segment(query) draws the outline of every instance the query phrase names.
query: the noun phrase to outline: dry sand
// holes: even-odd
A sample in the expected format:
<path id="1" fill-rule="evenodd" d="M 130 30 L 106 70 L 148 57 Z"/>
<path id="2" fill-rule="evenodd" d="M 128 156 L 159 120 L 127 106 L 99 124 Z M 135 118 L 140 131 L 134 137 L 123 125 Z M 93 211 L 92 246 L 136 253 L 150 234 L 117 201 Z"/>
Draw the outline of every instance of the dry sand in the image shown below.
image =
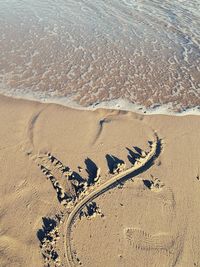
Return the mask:
<path id="1" fill-rule="evenodd" d="M 0 267 L 10 267 L 68 266 L 68 260 L 72 266 L 106 266 L 163 267 L 179 266 L 183 267 L 200 266 L 200 211 L 199 207 L 200 197 L 200 116 L 192 116 L 140 115 L 129 112 L 110 110 L 83 111 L 70 109 L 56 104 L 43 104 L 35 102 L 13 99 L 1 96 L 0 101 L 0 194 L 1 198 L 0 211 Z M 136 171 L 127 177 L 127 182 L 123 181 L 123 168 L 129 171 L 130 166 L 135 166 Z M 115 179 L 117 174 L 122 180 L 113 183 L 112 189 L 104 185 Z M 138 148 L 149 153 L 141 153 Z M 67 167 L 74 171 L 72 174 Z M 134 161 L 138 157 L 138 164 Z"/>

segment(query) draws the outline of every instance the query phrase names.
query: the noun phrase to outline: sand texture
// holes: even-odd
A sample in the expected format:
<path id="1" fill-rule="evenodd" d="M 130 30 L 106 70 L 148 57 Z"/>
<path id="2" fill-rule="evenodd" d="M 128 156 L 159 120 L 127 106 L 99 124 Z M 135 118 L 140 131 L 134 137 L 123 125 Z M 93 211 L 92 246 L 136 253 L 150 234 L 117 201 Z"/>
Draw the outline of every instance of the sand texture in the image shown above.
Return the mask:
<path id="1" fill-rule="evenodd" d="M 0 210 L 0 267 L 57 267 L 61 266 L 110 267 L 170 267 L 174 266 L 185 267 L 200 266 L 200 211 L 199 207 L 200 197 L 200 116 L 141 115 L 130 112 L 100 109 L 95 111 L 77 110 L 58 105 L 19 100 L 1 96 L 0 101 Z"/>

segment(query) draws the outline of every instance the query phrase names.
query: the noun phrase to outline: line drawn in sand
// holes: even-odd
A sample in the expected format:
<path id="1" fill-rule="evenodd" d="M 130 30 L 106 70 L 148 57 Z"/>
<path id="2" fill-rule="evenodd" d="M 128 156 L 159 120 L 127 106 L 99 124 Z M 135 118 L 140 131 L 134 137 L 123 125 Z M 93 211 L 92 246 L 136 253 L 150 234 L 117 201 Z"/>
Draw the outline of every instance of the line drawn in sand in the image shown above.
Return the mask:
<path id="1" fill-rule="evenodd" d="M 49 152 L 41 154 L 28 153 L 27 155 L 35 162 L 45 176 L 51 183 L 56 192 L 57 198 L 62 206 L 60 214 L 57 214 L 56 220 L 52 219 L 54 223 L 48 225 L 49 218 L 43 218 L 43 231 L 46 234 L 39 236 L 41 250 L 44 258 L 44 266 L 67 266 L 73 266 L 82 265 L 80 260 L 71 248 L 71 239 L 70 235 L 72 226 L 77 216 L 89 219 L 94 217 L 97 215 L 103 216 L 101 211 L 94 201 L 95 198 L 109 190 L 117 186 L 120 186 L 130 179 L 142 173 L 154 165 L 162 150 L 162 141 L 158 136 L 156 132 L 154 132 L 154 140 L 149 142 L 149 147 L 148 151 L 143 151 L 139 148 L 135 149 L 135 160 L 132 155 L 133 165 L 128 169 L 123 161 L 117 161 L 112 155 L 109 159 L 110 171 L 112 174 L 111 178 L 107 181 L 101 183 L 101 171 L 99 167 L 93 168 L 92 172 L 89 173 L 89 179 L 85 179 L 65 165 L 62 162 Z M 59 246 L 64 246 L 64 252 L 62 257 L 58 254 Z M 88 164 L 88 159 L 85 160 Z M 110 165 L 112 161 L 113 166 Z"/>
<path id="2" fill-rule="evenodd" d="M 148 151 L 144 151 L 135 146 L 133 151 L 127 148 L 128 152 L 128 158 L 132 165 L 128 170 L 124 161 L 119 159 L 112 155 L 106 155 L 109 170 L 112 175 L 109 181 L 101 182 L 101 170 L 92 160 L 87 158 L 85 162 L 87 168 L 88 178 L 83 178 L 80 174 L 83 168 L 79 167 L 79 173 L 72 171 L 69 167 L 64 165 L 62 162 L 49 152 L 44 153 L 34 154 L 33 132 L 33 128 L 42 111 L 41 111 L 33 117 L 29 125 L 28 136 L 31 150 L 26 153 L 37 165 L 45 176 L 51 183 L 56 192 L 57 198 L 61 205 L 60 213 L 53 218 L 43 218 L 43 228 L 38 231 L 38 237 L 40 241 L 40 246 L 44 261 L 44 266 L 73 266 L 82 265 L 80 260 L 72 250 L 71 245 L 71 229 L 76 217 L 90 219 L 98 215 L 102 217 L 104 216 L 101 210 L 96 204 L 94 200 L 98 196 L 115 187 L 123 188 L 123 184 L 127 181 L 151 168 L 157 160 L 162 150 L 163 142 L 154 130 L 154 140 L 149 142 L 149 147 Z M 148 233 L 140 229 L 129 228 L 124 231 L 127 238 L 136 248 L 151 250 L 162 250 L 168 253 L 173 250 L 176 239 L 172 240 L 166 233 L 160 234 L 154 234 Z M 164 185 L 159 179 L 153 179 L 148 180 L 144 180 L 144 184 L 153 192 L 156 192 L 166 206 L 175 205 L 173 194 L 169 189 L 167 194 L 160 193 Z M 136 238 L 133 243 L 132 239 L 133 234 Z M 139 244 L 142 239 L 143 243 Z"/>

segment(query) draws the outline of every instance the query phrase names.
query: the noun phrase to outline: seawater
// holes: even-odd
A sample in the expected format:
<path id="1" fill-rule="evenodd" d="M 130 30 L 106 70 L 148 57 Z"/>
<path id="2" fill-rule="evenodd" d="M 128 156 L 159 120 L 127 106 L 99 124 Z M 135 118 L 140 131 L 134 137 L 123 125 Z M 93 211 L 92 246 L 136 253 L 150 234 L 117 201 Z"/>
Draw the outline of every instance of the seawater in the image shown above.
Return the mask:
<path id="1" fill-rule="evenodd" d="M 173 111 L 180 111 L 195 109 L 200 110 L 200 0 L 164 0 L 39 0 L 0 0 L 0 92 L 6 95 L 31 98 L 46 101 L 58 102 L 69 105 L 75 104 L 81 107 L 96 107 L 104 104 L 110 107 L 122 107 L 128 109 L 135 106 L 146 110 L 166 107 L 166 109 Z"/>

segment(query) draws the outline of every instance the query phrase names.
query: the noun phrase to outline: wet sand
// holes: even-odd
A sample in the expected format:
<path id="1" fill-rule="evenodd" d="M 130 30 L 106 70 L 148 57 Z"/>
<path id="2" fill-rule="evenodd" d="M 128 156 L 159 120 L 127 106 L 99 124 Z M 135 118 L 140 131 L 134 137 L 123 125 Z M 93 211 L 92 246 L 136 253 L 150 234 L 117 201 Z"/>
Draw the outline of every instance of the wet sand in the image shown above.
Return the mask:
<path id="1" fill-rule="evenodd" d="M 199 41 L 200 31 L 199 2 L 194 0 L 187 4 L 184 0 L 173 3 L 169 0 L 165 1 L 110 1 L 55 1 L 47 0 L 43 2 L 37 0 L 31 3 L 27 1 L 7 1 L 0 4 L 0 92 L 6 95 L 17 96 L 22 95 L 26 97 L 31 96 L 37 99 L 47 99 L 52 100 L 56 98 L 67 99 L 85 107 L 106 101 L 124 99 L 134 104 L 149 108 L 166 105 L 169 110 L 180 111 L 200 106 L 200 91 L 199 87 L 200 81 L 200 45 Z"/>
<path id="2" fill-rule="evenodd" d="M 200 116 L 145 115 L 118 110 L 97 109 L 96 111 L 81 111 L 54 104 L 47 104 L 9 98 L 0 96 L 0 160 L 0 193 L 1 197 L 0 214 L 0 265 L 8 267 L 47 266 L 69 266 L 138 266 L 177 266 L 184 267 L 200 265 L 199 245 L 200 241 L 200 229 L 199 224 L 200 216 L 199 205 L 200 183 L 200 149 Z M 124 177 L 131 168 L 135 168 L 128 176 Z M 114 181 L 108 187 L 109 181 Z"/>

